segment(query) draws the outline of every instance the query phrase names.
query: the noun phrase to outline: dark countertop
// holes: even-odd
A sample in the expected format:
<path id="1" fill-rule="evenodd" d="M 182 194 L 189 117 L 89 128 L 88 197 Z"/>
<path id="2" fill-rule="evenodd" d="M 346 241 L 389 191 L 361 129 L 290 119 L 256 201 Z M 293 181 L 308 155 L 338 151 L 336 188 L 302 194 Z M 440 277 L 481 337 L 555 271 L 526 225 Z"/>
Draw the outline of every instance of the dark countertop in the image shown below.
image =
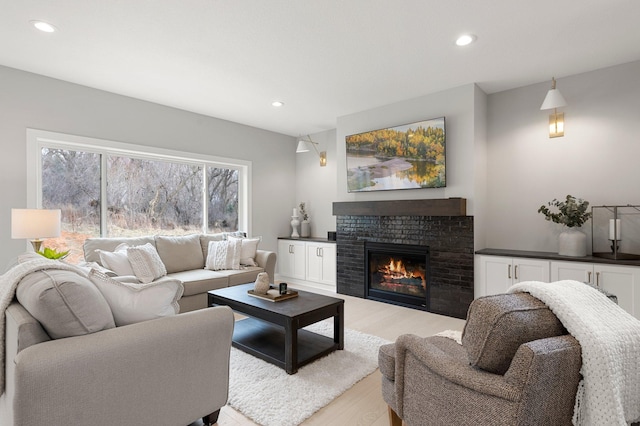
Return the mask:
<path id="1" fill-rule="evenodd" d="M 332 240 L 328 240 L 327 238 L 315 237 L 301 237 L 297 238 L 287 237 L 278 237 L 278 240 L 282 240 L 301 241 L 315 242 L 324 243 L 336 243 L 336 241 Z"/>
<path id="2" fill-rule="evenodd" d="M 590 263 L 613 264 L 619 265 L 640 266 L 640 259 L 634 260 L 612 259 L 588 255 L 584 257 L 571 257 L 558 255 L 557 253 L 504 249 L 498 249 L 486 248 L 474 252 L 479 255 L 487 255 L 511 257 L 530 258 L 551 260 L 558 261 L 583 262 Z"/>

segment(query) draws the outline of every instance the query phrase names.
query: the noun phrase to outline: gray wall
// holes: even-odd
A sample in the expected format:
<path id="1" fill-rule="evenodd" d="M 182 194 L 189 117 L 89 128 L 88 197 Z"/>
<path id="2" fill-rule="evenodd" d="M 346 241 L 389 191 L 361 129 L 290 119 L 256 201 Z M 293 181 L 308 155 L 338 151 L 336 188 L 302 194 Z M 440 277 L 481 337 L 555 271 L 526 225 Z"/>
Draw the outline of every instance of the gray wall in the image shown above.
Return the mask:
<path id="1" fill-rule="evenodd" d="M 3 154 L 0 158 L 2 177 L 0 181 L 0 242 L 0 267 L 27 247 L 24 240 L 10 240 L 10 209 L 27 207 L 26 168 L 26 129 L 31 128 L 154 147 L 246 160 L 252 162 L 252 234 L 263 237 L 260 248 L 275 250 L 277 237 L 288 233 L 288 222 L 280 219 L 290 216 L 290 206 L 295 205 L 295 139 L 288 136 L 130 98 L 0 66 L 0 144 Z"/>
<path id="2" fill-rule="evenodd" d="M 558 79 L 557 86 L 569 104 L 560 110 L 565 113 L 565 137 L 548 139 L 548 111 L 540 111 L 541 104 L 550 86 L 550 81 L 490 95 L 488 99 L 488 166 L 487 170 L 488 214 L 486 247 L 546 251 L 557 252 L 557 236 L 561 231 L 561 227 L 545 220 L 537 211 L 540 206 L 555 198 L 562 199 L 568 194 L 587 199 L 592 205 L 615 204 L 640 204 L 640 169 L 638 162 L 640 154 L 640 61 Z M 582 229 L 587 232 L 590 247 L 590 221 Z"/>

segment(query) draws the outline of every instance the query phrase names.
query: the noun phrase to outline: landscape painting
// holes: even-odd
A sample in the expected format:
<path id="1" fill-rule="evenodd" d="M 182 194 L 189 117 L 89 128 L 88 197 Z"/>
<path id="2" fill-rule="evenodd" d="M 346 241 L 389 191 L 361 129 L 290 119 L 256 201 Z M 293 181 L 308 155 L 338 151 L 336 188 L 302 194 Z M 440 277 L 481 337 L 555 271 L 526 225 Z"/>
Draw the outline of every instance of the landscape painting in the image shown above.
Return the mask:
<path id="1" fill-rule="evenodd" d="M 446 187 L 445 152 L 445 117 L 398 126 L 346 136 L 346 156 L 348 192 L 354 192 L 405 189 L 436 188 Z"/>

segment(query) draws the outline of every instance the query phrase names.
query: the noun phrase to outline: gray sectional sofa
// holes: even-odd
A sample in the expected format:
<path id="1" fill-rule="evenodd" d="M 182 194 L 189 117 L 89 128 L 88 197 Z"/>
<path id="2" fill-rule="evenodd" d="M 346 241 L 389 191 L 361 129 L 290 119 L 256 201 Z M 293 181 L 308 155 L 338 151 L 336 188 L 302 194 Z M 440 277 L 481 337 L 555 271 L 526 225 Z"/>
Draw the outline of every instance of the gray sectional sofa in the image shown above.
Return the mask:
<path id="1" fill-rule="evenodd" d="M 98 250 L 113 251 L 118 245 L 125 243 L 131 246 L 138 246 L 150 243 L 154 246 L 166 268 L 168 277 L 180 279 L 184 285 L 184 293 L 179 302 L 181 312 L 187 312 L 207 307 L 207 291 L 255 281 L 257 275 L 261 272 L 267 272 L 272 281 L 274 276 L 276 260 L 276 253 L 262 250 L 256 250 L 255 262 L 258 266 L 244 266 L 236 270 L 212 270 L 204 269 L 210 241 L 220 241 L 232 236 L 237 236 L 237 233 L 220 233 L 216 234 L 195 234 L 183 236 L 149 236 L 130 238 L 90 238 L 86 240 L 83 247 L 86 262 L 95 262 L 102 265 Z"/>

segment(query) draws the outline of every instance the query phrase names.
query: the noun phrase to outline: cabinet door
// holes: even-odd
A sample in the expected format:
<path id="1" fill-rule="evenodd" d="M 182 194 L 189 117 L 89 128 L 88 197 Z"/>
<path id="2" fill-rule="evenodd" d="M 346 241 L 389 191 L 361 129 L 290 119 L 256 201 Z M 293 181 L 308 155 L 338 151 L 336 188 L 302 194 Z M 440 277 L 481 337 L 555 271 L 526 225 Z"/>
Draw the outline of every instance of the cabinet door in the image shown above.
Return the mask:
<path id="1" fill-rule="evenodd" d="M 305 246 L 304 242 L 289 240 L 278 240 L 278 270 L 281 275 L 288 277 L 300 279 L 305 279 Z"/>
<path id="2" fill-rule="evenodd" d="M 335 285 L 336 281 L 336 249 L 335 244 L 312 243 L 308 242 L 306 245 L 307 261 L 306 280 L 313 281 L 324 284 Z"/>
<path id="3" fill-rule="evenodd" d="M 593 264 L 578 262 L 565 262 L 551 261 L 551 281 L 572 280 L 593 284 L 595 283 L 593 269 Z"/>
<path id="4" fill-rule="evenodd" d="M 306 247 L 304 242 L 292 241 L 290 242 L 291 250 L 291 255 L 292 273 L 290 276 L 293 278 L 301 279 L 305 280 L 306 268 L 306 255 L 305 251 Z"/>
<path id="5" fill-rule="evenodd" d="M 320 248 L 320 253 L 322 260 L 322 283 L 336 286 L 336 244 L 322 244 Z"/>
<path id="6" fill-rule="evenodd" d="M 480 256 L 480 269 L 481 291 L 484 293 L 479 296 L 505 293 L 512 283 L 513 275 L 513 269 L 512 258 L 493 256 Z"/>
<path id="7" fill-rule="evenodd" d="M 290 252 L 290 245 L 288 240 L 278 240 L 277 265 L 279 274 L 285 276 L 291 276 L 293 270 L 291 253 Z"/>
<path id="8" fill-rule="evenodd" d="M 640 318 L 640 292 L 637 287 L 640 286 L 640 272 L 637 268 L 631 267 L 595 264 L 594 269 L 596 280 L 596 286 L 615 295 L 618 300 L 618 305 L 626 311 L 637 318 Z"/>
<path id="9" fill-rule="evenodd" d="M 306 280 L 318 282 L 322 281 L 322 258 L 319 254 L 321 250 L 318 243 L 306 243 L 306 259 L 307 263 L 306 274 Z"/>
<path id="10" fill-rule="evenodd" d="M 550 272 L 549 274 L 550 268 L 549 262 L 550 261 L 524 258 L 513 258 L 513 283 L 528 281 L 536 281 L 549 282 Z"/>

